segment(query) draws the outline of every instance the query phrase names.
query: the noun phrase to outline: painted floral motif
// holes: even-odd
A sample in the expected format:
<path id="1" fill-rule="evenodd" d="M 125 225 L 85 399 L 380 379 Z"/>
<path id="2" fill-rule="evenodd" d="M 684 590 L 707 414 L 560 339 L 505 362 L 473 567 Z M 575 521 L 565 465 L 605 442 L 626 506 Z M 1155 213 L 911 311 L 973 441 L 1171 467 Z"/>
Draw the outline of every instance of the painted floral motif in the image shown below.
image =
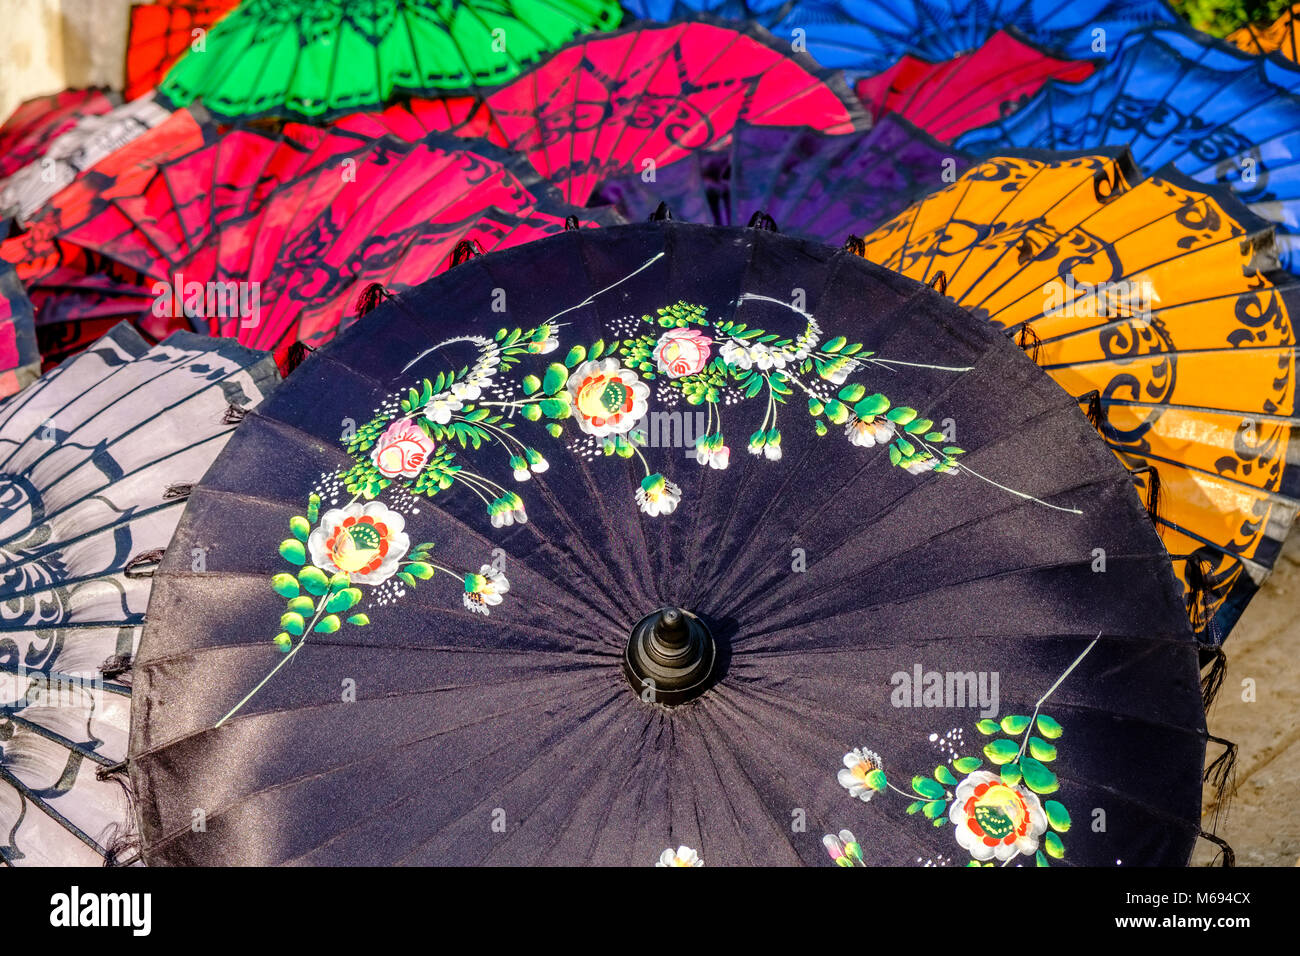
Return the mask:
<path id="1" fill-rule="evenodd" d="M 851 830 L 843 829 L 836 835 L 827 834 L 823 838 L 823 843 L 833 861 L 839 866 L 845 867 L 866 866 L 860 845 Z"/>
<path id="2" fill-rule="evenodd" d="M 930 773 L 912 776 L 909 792 L 891 783 L 876 752 L 858 747 L 845 754 L 836 778 L 851 797 L 867 802 L 877 793 L 891 792 L 908 798 L 907 815 L 920 815 L 936 828 L 952 825 L 955 842 L 970 855 L 969 866 L 1007 865 L 1020 858 L 1031 859 L 1040 867 L 1065 856 L 1065 847 L 1060 835 L 1070 830 L 1071 818 L 1065 806 L 1055 799 L 1042 799 L 1059 791 L 1060 780 L 1050 766 L 1058 757 L 1057 741 L 1065 732 L 1061 724 L 1040 710 L 1042 705 L 1097 644 L 1094 639 L 1041 698 L 1030 715 L 1009 714 L 998 719 L 981 718 L 974 727 L 986 739 L 981 756 L 961 754 L 966 736 L 958 729 L 934 736 L 944 761 Z M 847 866 L 845 844 L 854 841 L 845 839 L 846 830 L 837 838 L 829 834 L 822 839 L 836 865 Z"/>
<path id="3" fill-rule="evenodd" d="M 371 454 L 371 458 L 380 474 L 387 478 L 414 478 L 419 474 L 435 449 L 434 441 L 410 421 L 398 420 L 392 423 L 379 438 Z"/>
<path id="4" fill-rule="evenodd" d="M 666 480 L 662 474 L 655 473 L 647 476 L 641 483 L 641 487 L 636 491 L 636 500 L 641 511 L 653 517 L 671 513 L 681 501 L 681 488 L 676 484 Z"/>
<path id="5" fill-rule="evenodd" d="M 617 359 L 607 358 L 599 361 L 589 361 L 578 366 L 568 378 L 568 395 L 575 418 L 582 431 L 600 437 L 625 434 L 648 412 L 649 387 L 632 371 L 621 366 Z"/>
<path id="6" fill-rule="evenodd" d="M 701 867 L 705 864 L 696 850 L 683 845 L 678 847 L 676 851 L 670 848 L 665 849 L 656 863 L 655 867 Z"/>
<path id="7" fill-rule="evenodd" d="M 949 816 L 956 829 L 955 834 L 957 841 L 974 859 L 982 862 L 994 859 L 1004 863 L 1018 854 L 1031 855 L 1037 852 L 1040 838 L 1048 826 L 1047 818 L 1037 795 L 1020 785 L 1010 786 L 997 774 L 986 771 L 976 771 L 961 781 L 956 790 Z"/>
<path id="8" fill-rule="evenodd" d="M 405 523 L 404 518 L 381 503 L 374 502 L 363 505 L 354 502 L 345 508 L 328 511 L 321 518 L 320 525 L 311 532 L 307 540 L 307 548 L 313 565 L 331 574 L 346 573 L 352 583 L 379 585 L 396 573 L 399 561 L 409 550 L 409 538 L 403 531 Z"/>
<path id="9" fill-rule="evenodd" d="M 654 402 L 706 407 L 706 425 L 693 450 L 700 466 L 721 471 L 732 463 L 722 419 L 722 405 L 764 404 L 746 448 L 759 461 L 782 460 L 781 410 L 797 392 L 804 394 L 815 435 L 826 436 L 832 425 L 842 428 L 850 445 L 887 444 L 889 464 L 914 474 L 972 472 L 957 460 L 964 450 L 950 445 L 931 420 L 850 378 L 864 370 L 911 364 L 886 360 L 841 336 L 825 338 L 816 319 L 786 302 L 765 299 L 802 320 L 802 331 L 787 336 L 731 320 L 711 321 L 706 306 L 679 301 L 641 316 L 645 334 L 570 344 L 562 360 L 520 368 L 561 348 L 560 325 L 549 321 L 530 329 L 499 329 L 493 336 L 461 335 L 439 342 L 407 363 L 406 370 L 438 352 L 443 370 L 390 398 L 345 441 L 353 465 L 330 481 L 348 492 L 320 515 L 323 487 L 310 495 L 307 515 L 293 517 L 280 554 L 299 571 L 275 575 L 271 584 L 289 603 L 274 644 L 287 655 L 268 677 L 300 650 L 309 633 L 331 633 L 344 623 L 360 626 L 370 621 L 364 612 L 339 618 L 364 598 L 357 584 L 372 588 L 380 603 L 389 603 L 439 571 L 462 579 L 464 607 L 487 615 L 510 590 L 505 576 L 485 565 L 478 573 L 457 571 L 431 561 L 432 542 L 412 546 L 397 506 L 377 500 L 393 489 L 415 499 L 431 498 L 456 486 L 480 498 L 493 529 L 528 523 L 525 499 L 473 465 L 480 451 L 502 454 L 516 483 L 527 482 L 551 467 L 535 440 L 597 441 L 603 456 L 638 461 L 644 474 L 633 496 L 640 512 L 654 519 L 675 514 L 682 505 L 683 489 L 647 462 L 648 435 L 641 426 Z M 655 396 L 650 383 L 658 379 L 667 387 Z M 746 293 L 741 300 L 765 300 Z"/>
<path id="10" fill-rule="evenodd" d="M 850 796 L 868 802 L 875 793 L 885 788 L 886 776 L 882 769 L 879 756 L 872 751 L 862 748 L 855 748 L 843 757 L 844 768 L 838 772 L 838 782 L 848 790 Z"/>
<path id="11" fill-rule="evenodd" d="M 509 583 L 504 573 L 484 563 L 477 574 L 466 574 L 464 582 L 464 604 L 467 609 L 485 615 L 489 614 L 489 608 L 502 603 L 503 595 L 509 591 Z"/>
<path id="12" fill-rule="evenodd" d="M 562 348 L 560 326 L 548 322 L 530 329 L 498 330 L 494 336 L 460 336 L 438 343 L 407 364 L 408 369 L 431 354 L 457 350 L 473 352 L 472 364 L 422 380 L 385 404 L 346 446 L 356 464 L 343 476 L 349 491 L 369 500 L 397 481 L 414 495 L 431 497 L 458 485 L 479 497 L 496 529 L 527 522 L 525 500 L 473 466 L 468 454 L 491 451 L 506 455 L 514 481 L 526 482 L 550 468 L 537 442 L 560 439 L 575 448 L 594 439 L 605 457 L 637 460 L 643 475 L 633 497 L 640 512 L 656 519 L 677 513 L 682 504 L 682 490 L 647 461 L 650 440 L 643 423 L 662 406 L 704 406 L 705 424 L 693 447 L 695 461 L 705 469 L 726 470 L 732 463 L 722 407 L 763 404 L 747 421 L 751 431 L 745 449 L 756 459 L 774 463 L 783 460 L 781 413 L 796 393 L 805 396 L 814 434 L 826 437 L 834 425 L 852 447 L 887 446 L 889 464 L 913 475 L 975 473 L 957 460 L 965 451 L 950 444 L 932 420 L 853 379 L 864 372 L 913 364 L 886 359 L 841 336 L 825 337 L 816 318 L 785 302 L 747 294 L 741 299 L 765 301 L 796 316 L 803 330 L 789 336 L 730 320 L 710 320 L 706 306 L 679 301 L 640 317 L 649 332 L 569 344 L 562 360 L 529 367 L 523 364 Z M 449 357 L 442 364 L 456 367 L 462 359 Z M 955 373 L 966 369 L 927 366 Z"/>
<path id="13" fill-rule="evenodd" d="M 712 339 L 695 329 L 673 328 L 663 334 L 652 352 L 658 372 L 675 379 L 702 372 L 711 354 Z"/>

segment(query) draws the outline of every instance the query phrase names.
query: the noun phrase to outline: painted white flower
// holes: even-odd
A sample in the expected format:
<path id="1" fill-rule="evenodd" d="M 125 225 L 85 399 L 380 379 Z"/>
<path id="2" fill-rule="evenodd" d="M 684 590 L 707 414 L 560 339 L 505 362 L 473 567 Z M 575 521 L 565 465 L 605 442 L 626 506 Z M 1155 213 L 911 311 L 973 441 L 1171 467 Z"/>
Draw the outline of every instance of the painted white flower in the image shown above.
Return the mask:
<path id="1" fill-rule="evenodd" d="M 509 583 L 504 573 L 484 563 L 477 574 L 467 574 L 465 578 L 463 599 L 465 607 L 473 612 L 488 615 L 490 607 L 501 604 L 505 593 L 510 589 Z"/>
<path id="2" fill-rule="evenodd" d="M 720 445 L 716 447 L 702 446 L 698 441 L 695 448 L 696 461 L 701 465 L 706 465 L 714 469 L 723 470 L 727 468 L 729 463 L 730 447 L 725 445 Z"/>
<path id="3" fill-rule="evenodd" d="M 851 444 L 864 447 L 869 447 L 879 444 L 885 444 L 891 440 L 893 435 L 892 427 L 885 418 L 877 416 L 869 419 L 853 418 L 845 427 L 845 434 Z"/>
<path id="4" fill-rule="evenodd" d="M 523 501 L 516 493 L 509 492 L 490 503 L 488 509 L 492 525 L 497 528 L 527 523 L 528 519 L 524 507 Z"/>
<path id="5" fill-rule="evenodd" d="M 636 499 L 641 511 L 653 517 L 672 513 L 681 501 L 681 488 L 676 484 L 668 480 L 661 474 L 655 473 L 644 478 L 635 494 Z"/>
<path id="6" fill-rule="evenodd" d="M 696 850 L 682 845 L 675 852 L 672 848 L 665 849 L 656 863 L 655 867 L 704 867 L 704 862 Z"/>
<path id="7" fill-rule="evenodd" d="M 956 790 L 948 817 L 954 825 L 957 842 L 977 861 L 984 862 L 995 859 L 1003 863 L 1020 854 L 1031 856 L 1038 850 L 1040 839 L 1047 829 L 1048 821 L 1037 795 L 1020 785 L 1013 787 L 1006 785 L 998 774 L 977 770 L 961 781 Z"/>
<path id="8" fill-rule="evenodd" d="M 482 386 L 473 378 L 468 377 L 461 381 L 453 383 L 450 387 L 450 392 L 455 399 L 465 402 L 477 400 L 482 395 Z"/>
<path id="9" fill-rule="evenodd" d="M 782 350 L 773 350 L 764 344 L 733 339 L 729 339 L 719 350 L 719 354 L 729 366 L 745 370 L 756 367 L 761 371 L 777 370 L 784 369 L 792 356 Z"/>
<path id="10" fill-rule="evenodd" d="M 871 774 L 882 770 L 881 760 L 875 752 L 864 748 L 855 748 L 843 756 L 844 767 L 838 771 L 837 781 L 848 790 L 850 796 L 868 803 L 877 791 L 883 788 L 883 782 L 879 787 L 873 786 L 873 782 L 879 782 L 881 778 L 873 778 Z"/>
<path id="11" fill-rule="evenodd" d="M 321 516 L 320 523 L 308 537 L 307 546 L 312 564 L 331 574 L 345 571 L 353 584 L 379 585 L 396 573 L 399 563 L 410 548 L 409 536 L 404 532 L 404 517 L 376 500 L 366 504 L 354 503 L 340 509 L 332 509 Z"/>
<path id="12" fill-rule="evenodd" d="M 452 417 L 453 413 L 461 410 L 464 403 L 451 392 L 443 392 L 431 399 L 423 409 L 423 413 L 426 418 L 439 424 L 448 424 Z"/>
<path id="13" fill-rule="evenodd" d="M 650 389 L 632 370 L 622 367 L 616 358 L 607 358 L 582 363 L 570 375 L 566 386 L 574 416 L 581 430 L 598 437 L 627 433 L 647 413 Z"/>

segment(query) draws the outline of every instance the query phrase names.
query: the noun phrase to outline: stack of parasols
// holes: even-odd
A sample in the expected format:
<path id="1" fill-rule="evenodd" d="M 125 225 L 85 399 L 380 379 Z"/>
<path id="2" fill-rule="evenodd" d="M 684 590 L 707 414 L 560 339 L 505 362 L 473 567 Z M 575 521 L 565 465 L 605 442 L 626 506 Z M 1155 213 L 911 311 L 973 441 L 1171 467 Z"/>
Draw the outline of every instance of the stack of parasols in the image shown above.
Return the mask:
<path id="1" fill-rule="evenodd" d="M 1219 40 L 1186 26 L 1162 1 L 1054 3 L 655 0 L 177 0 L 133 5 L 124 91 L 70 90 L 24 102 L 0 128 L 0 857 L 7 864 L 1183 866 L 1199 839 L 1233 851 L 1202 823 L 1202 781 L 1228 787 L 1236 748 L 1206 731 L 1234 625 L 1273 567 L 1300 505 L 1296 321 L 1300 305 L 1300 78 L 1293 16 Z"/>

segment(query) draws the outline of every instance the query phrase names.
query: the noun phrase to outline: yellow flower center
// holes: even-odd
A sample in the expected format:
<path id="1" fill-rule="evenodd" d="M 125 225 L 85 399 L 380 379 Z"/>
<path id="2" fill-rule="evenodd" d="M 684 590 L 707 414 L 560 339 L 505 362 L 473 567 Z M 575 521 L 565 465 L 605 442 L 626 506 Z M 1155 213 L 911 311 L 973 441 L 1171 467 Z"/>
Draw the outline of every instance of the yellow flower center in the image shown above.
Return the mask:
<path id="1" fill-rule="evenodd" d="M 621 410 L 625 403 L 629 390 L 621 381 L 601 377 L 584 384 L 578 393 L 577 404 L 580 413 L 589 418 L 605 418 Z"/>

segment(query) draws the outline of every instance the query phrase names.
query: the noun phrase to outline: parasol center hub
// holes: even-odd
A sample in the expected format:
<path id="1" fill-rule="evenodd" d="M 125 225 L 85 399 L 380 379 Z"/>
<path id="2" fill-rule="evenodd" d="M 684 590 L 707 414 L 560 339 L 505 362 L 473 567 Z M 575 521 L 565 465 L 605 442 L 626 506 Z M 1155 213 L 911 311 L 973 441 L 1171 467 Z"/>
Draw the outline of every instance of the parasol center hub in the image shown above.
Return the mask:
<path id="1" fill-rule="evenodd" d="M 633 689 L 644 701 L 669 705 L 680 704 L 700 696 L 711 684 L 716 656 L 714 639 L 707 625 L 696 615 L 677 607 L 664 607 L 644 617 L 632 630 L 624 657 L 624 671 Z"/>

